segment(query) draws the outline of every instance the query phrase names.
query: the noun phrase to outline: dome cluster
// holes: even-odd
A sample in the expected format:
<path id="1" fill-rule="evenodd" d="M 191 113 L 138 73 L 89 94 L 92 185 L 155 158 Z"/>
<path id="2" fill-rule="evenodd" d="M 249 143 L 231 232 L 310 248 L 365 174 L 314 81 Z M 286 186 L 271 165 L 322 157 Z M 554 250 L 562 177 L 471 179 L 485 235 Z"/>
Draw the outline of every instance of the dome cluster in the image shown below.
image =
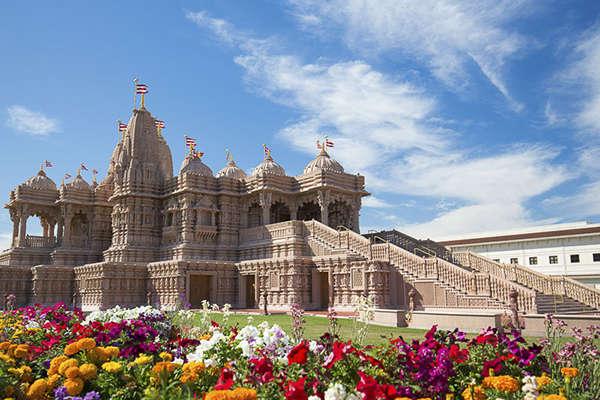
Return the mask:
<path id="1" fill-rule="evenodd" d="M 34 189 L 42 190 L 55 191 L 57 190 L 56 184 L 50 179 L 41 168 L 40 171 L 35 175 L 27 180 L 23 185 L 24 186 Z"/>

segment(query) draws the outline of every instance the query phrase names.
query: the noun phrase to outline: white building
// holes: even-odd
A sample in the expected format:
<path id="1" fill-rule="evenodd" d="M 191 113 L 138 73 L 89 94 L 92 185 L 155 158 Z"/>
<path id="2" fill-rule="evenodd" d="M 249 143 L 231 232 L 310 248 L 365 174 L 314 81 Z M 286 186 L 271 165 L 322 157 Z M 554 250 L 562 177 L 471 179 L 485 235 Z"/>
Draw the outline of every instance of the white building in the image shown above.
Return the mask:
<path id="1" fill-rule="evenodd" d="M 517 263 L 548 275 L 565 275 L 584 283 L 600 287 L 600 224 L 587 222 L 570 223 L 506 230 L 502 230 L 436 238 L 438 242 L 455 251 L 464 251 L 469 250 L 499 262 L 506 263 Z"/>

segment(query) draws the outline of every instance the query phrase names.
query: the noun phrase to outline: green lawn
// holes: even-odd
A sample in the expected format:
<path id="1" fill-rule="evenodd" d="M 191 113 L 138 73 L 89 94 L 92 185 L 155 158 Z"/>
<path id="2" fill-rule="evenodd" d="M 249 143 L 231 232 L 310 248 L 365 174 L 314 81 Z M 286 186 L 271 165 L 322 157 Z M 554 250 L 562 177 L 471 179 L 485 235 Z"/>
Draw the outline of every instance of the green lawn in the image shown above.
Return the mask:
<path id="1" fill-rule="evenodd" d="M 414 339 L 422 340 L 427 331 L 418 329 L 389 327 L 374 325 L 370 325 L 369 332 L 365 344 L 378 345 L 384 344 L 390 338 L 396 338 L 400 336 L 408 343 Z M 291 330 L 291 319 L 289 315 L 278 314 L 269 316 L 259 315 L 232 314 L 229 319 L 228 326 L 238 324 L 242 327 L 247 325 L 249 315 L 253 318 L 252 324 L 256 326 L 266 320 L 270 325 L 277 324 L 285 331 L 289 334 Z M 305 332 L 304 337 L 309 340 L 317 339 L 324 333 L 328 331 L 329 325 L 329 320 L 325 317 L 320 317 L 306 316 Z M 340 337 L 345 340 L 352 340 L 352 320 L 339 318 L 340 330 Z M 220 324 L 222 319 L 222 314 L 214 314 L 213 319 Z M 528 342 L 538 342 L 540 337 L 525 337 Z M 476 334 L 467 334 L 468 339 L 476 336 Z"/>

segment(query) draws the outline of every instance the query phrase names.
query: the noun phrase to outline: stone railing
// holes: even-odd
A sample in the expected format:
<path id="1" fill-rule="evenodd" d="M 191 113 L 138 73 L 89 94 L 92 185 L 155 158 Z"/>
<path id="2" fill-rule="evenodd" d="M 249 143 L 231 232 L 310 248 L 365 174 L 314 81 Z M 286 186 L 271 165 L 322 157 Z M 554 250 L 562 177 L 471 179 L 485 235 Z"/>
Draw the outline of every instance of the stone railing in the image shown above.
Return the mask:
<path id="1" fill-rule="evenodd" d="M 422 258 L 408 251 L 390 243 L 371 244 L 369 240 L 358 234 L 349 230 L 337 231 L 316 221 L 305 221 L 305 227 L 310 235 L 334 248 L 346 248 L 368 259 L 378 261 L 386 261 L 418 278 L 432 278 L 447 284 L 469 295 L 482 295 L 489 296 L 507 305 L 510 305 L 509 291 L 515 289 L 519 295 L 518 301 L 519 309 L 523 312 L 533 313 L 537 312 L 536 292 L 510 280 L 487 273 L 474 273 L 440 258 Z"/>
<path id="2" fill-rule="evenodd" d="M 55 238 L 53 237 L 35 236 L 27 235 L 26 239 L 27 241 L 27 247 L 34 248 L 51 248 L 55 247 Z"/>
<path id="3" fill-rule="evenodd" d="M 303 236 L 303 221 L 287 221 L 284 222 L 240 230 L 240 244 L 252 243 L 257 242 L 273 240 L 285 238 L 293 236 Z"/>
<path id="4" fill-rule="evenodd" d="M 503 264 L 492 260 L 470 251 L 464 252 L 453 252 L 454 256 L 462 265 L 469 266 L 475 270 L 487 273 L 493 276 L 518 283 L 543 294 L 556 294 L 565 295 L 593 308 L 600 309 L 600 290 L 594 288 L 586 285 L 567 277 L 556 277 L 548 276 L 518 264 Z"/>

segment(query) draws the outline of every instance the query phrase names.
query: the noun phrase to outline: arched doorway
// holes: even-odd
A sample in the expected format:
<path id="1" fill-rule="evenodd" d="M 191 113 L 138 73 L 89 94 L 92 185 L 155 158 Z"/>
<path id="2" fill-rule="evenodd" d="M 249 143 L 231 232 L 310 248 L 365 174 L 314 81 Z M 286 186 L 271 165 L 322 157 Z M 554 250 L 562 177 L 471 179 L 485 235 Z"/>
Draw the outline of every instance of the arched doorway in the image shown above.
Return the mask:
<path id="1" fill-rule="evenodd" d="M 281 201 L 278 201 L 271 206 L 270 213 L 270 222 L 273 223 L 283 222 L 291 220 L 291 215 L 289 207 Z"/>
<path id="2" fill-rule="evenodd" d="M 298 209 L 298 220 L 302 220 L 306 221 L 314 219 L 321 222 L 321 209 L 317 204 L 312 201 L 302 204 Z"/>

